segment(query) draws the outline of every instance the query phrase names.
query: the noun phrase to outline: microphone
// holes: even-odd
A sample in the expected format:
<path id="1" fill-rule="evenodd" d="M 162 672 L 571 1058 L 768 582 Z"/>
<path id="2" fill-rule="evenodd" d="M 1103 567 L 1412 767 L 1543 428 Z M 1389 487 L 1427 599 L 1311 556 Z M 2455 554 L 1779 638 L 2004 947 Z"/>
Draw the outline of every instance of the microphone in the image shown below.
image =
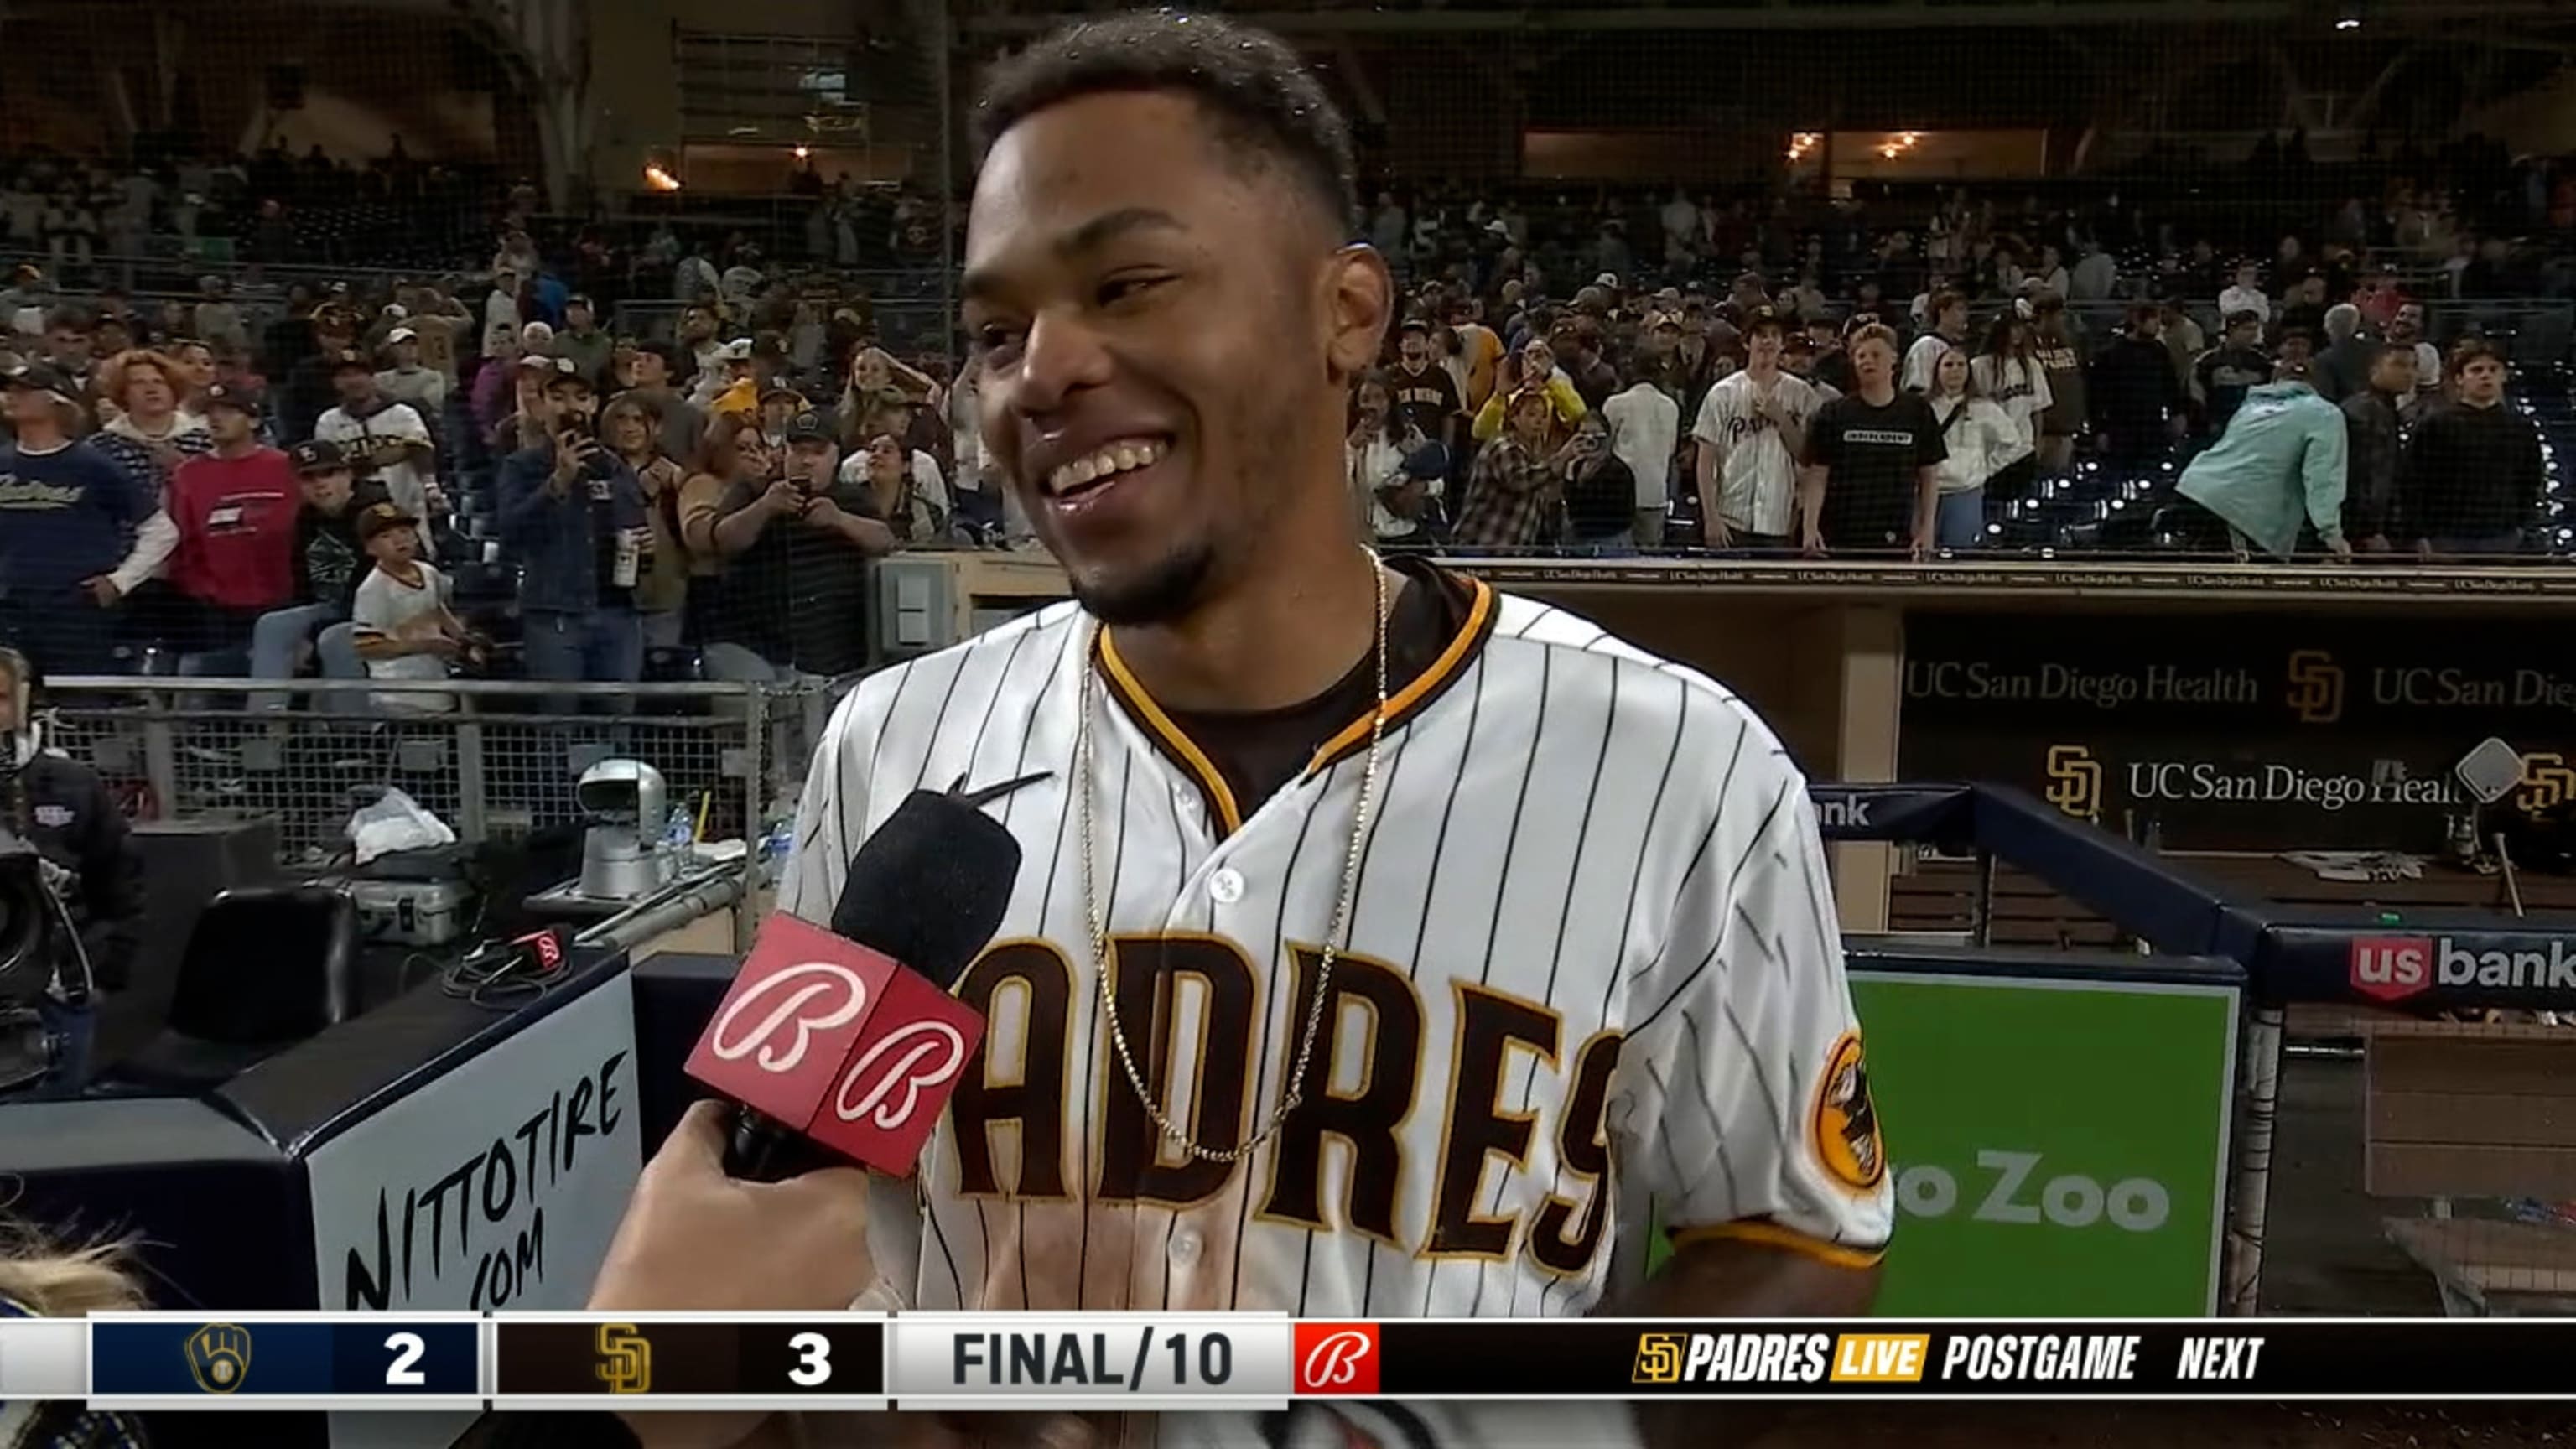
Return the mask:
<path id="1" fill-rule="evenodd" d="M 729 1144 L 726 1168 L 736 1178 L 773 1182 L 840 1158 L 906 1178 L 983 1035 L 985 1020 L 948 993 L 995 933 L 1007 908 L 1021 859 L 1017 840 L 970 798 L 917 790 L 855 852 L 828 931 L 786 914 L 765 919 L 741 970 L 684 1068 L 690 1077 L 742 1105 Z"/>

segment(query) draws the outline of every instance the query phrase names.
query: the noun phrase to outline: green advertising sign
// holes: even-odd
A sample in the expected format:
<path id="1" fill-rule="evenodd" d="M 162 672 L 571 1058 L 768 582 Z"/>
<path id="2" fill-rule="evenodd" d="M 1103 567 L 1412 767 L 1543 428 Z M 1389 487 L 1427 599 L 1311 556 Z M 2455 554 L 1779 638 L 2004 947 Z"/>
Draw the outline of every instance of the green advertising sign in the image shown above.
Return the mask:
<path id="1" fill-rule="evenodd" d="M 2220 985 L 1854 970 L 1850 981 L 1865 1040 L 1867 1069 L 1893 1173 L 1899 1214 L 1876 1310 L 1884 1316 L 2187 1317 L 2214 1313 L 2219 1290 L 2238 993 Z"/>

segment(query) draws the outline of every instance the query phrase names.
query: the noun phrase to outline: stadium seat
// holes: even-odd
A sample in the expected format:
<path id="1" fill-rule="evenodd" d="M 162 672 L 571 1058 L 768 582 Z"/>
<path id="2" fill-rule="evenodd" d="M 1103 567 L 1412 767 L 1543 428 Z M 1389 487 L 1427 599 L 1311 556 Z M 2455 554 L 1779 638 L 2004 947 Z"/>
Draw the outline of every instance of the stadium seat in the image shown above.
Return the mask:
<path id="1" fill-rule="evenodd" d="M 218 894 L 196 921 L 180 962 L 169 1018 L 162 1031 L 117 1072 L 118 1081 L 150 1089 L 192 1093 L 219 1084 L 263 1058 L 320 1032 L 354 1014 L 353 982 L 359 935 L 356 906 L 346 891 L 325 884 L 236 887 Z"/>

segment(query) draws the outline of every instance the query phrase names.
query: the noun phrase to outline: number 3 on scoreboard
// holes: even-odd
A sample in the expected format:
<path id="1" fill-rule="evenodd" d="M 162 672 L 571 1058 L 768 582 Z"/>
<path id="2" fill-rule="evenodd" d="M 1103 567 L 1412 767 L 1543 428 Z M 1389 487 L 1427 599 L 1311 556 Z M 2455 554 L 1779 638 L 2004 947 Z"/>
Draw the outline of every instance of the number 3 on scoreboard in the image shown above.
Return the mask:
<path id="1" fill-rule="evenodd" d="M 797 1356 L 797 1363 L 787 1374 L 791 1382 L 801 1388 L 814 1388 L 827 1384 L 833 1375 L 830 1360 L 831 1340 L 822 1333 L 808 1331 L 796 1334 L 789 1341 L 789 1350 Z"/>
<path id="2" fill-rule="evenodd" d="M 426 1352 L 426 1345 L 421 1335 L 411 1332 L 397 1332 L 386 1338 L 384 1346 L 393 1356 L 385 1374 L 385 1386 L 408 1388 L 425 1386 L 427 1378 L 417 1365 Z"/>

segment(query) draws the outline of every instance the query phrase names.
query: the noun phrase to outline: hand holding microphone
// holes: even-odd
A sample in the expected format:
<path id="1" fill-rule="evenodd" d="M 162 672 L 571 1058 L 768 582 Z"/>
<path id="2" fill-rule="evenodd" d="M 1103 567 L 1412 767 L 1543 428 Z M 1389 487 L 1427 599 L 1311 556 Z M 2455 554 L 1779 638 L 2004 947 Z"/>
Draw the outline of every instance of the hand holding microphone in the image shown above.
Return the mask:
<path id="1" fill-rule="evenodd" d="M 983 1020 L 946 993 L 996 931 L 1018 873 L 1018 842 L 967 799 L 921 792 L 906 800 L 854 855 L 829 933 L 787 915 L 769 917 L 686 1069 L 731 1100 L 695 1103 L 644 1171 L 592 1293 L 594 1309 L 843 1309 L 874 1281 L 865 1246 L 866 1176 L 851 1163 L 906 1177 L 981 1039 Z"/>
<path id="2" fill-rule="evenodd" d="M 984 1020 L 948 993 L 998 929 L 1018 874 L 1018 841 L 965 797 L 918 791 L 899 805 L 853 856 L 828 932 L 788 915 L 766 920 L 741 971 L 686 1065 L 688 1075 L 745 1106 L 725 1161 L 732 1174 L 769 1182 L 824 1163 L 848 1161 L 906 1178 L 981 1040 Z"/>

